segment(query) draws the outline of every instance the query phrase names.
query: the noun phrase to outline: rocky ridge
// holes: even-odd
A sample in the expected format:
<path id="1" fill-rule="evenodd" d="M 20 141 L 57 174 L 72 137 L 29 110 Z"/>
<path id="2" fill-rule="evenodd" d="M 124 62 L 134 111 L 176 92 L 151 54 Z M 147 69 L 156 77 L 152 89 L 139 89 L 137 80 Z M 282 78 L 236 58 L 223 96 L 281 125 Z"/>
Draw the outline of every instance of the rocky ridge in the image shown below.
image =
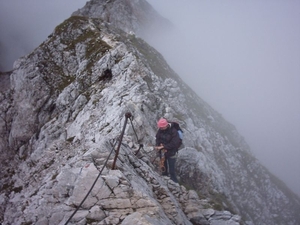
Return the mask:
<path id="1" fill-rule="evenodd" d="M 129 32 L 134 26 L 124 31 L 103 19 L 87 16 L 73 16 L 58 26 L 52 34 L 33 53 L 18 60 L 10 76 L 10 88 L 1 89 L 1 170 L 1 220 L 2 224 L 64 224 L 84 197 L 102 168 L 104 169 L 91 193 L 69 224 L 253 224 L 297 224 L 298 220 L 299 198 L 294 195 L 265 169 L 259 163 L 251 154 L 250 149 L 232 125 L 227 122 L 207 104 L 192 92 L 166 63 L 161 55 L 141 39 Z M 178 172 L 182 186 L 175 183 L 165 177 L 161 177 L 152 161 L 154 156 L 151 145 L 153 145 L 157 119 L 162 116 L 179 121 L 185 132 L 185 148 L 178 153 Z M 120 134 L 126 112 L 131 112 L 133 128 L 128 122 L 117 163 L 117 170 L 111 170 L 113 153 L 105 166 L 105 162 Z M 105 1 L 106 7 L 113 11 L 115 1 Z M 144 147 L 137 156 L 135 153 L 142 142 Z M 93 9 L 93 0 L 85 6 Z"/>
<path id="2" fill-rule="evenodd" d="M 163 110 L 156 95 L 159 89 L 153 85 L 161 81 L 149 68 L 144 66 L 145 59 L 139 60 L 135 54 L 139 53 L 130 42 L 143 46 L 144 42 L 124 33 L 115 33 L 104 26 L 100 20 L 80 17 L 72 17 L 56 28 L 50 37 L 31 54 L 17 61 L 11 77 L 12 88 L 3 93 L 12 93 L 10 104 L 13 116 L 8 124 L 10 131 L 6 147 L 17 153 L 14 159 L 17 167 L 6 172 L 13 177 L 2 192 L 1 198 L 4 214 L 2 224 L 64 224 L 81 201 L 97 175 L 111 148 L 111 143 L 118 137 L 125 112 L 130 111 L 134 114 L 133 123 L 144 141 L 151 144 L 155 132 L 154 125 L 158 114 L 151 115 L 155 109 L 147 109 L 155 100 L 159 110 Z M 195 191 L 189 191 L 167 179 L 162 179 L 153 166 L 148 155 L 139 159 L 133 154 L 136 143 L 132 140 L 133 131 L 129 129 L 125 138 L 117 164 L 118 170 L 111 170 L 111 162 L 106 168 L 82 207 L 71 220 L 71 224 L 131 224 L 138 220 L 140 224 L 189 224 L 193 221 L 226 221 L 235 224 L 241 219 L 227 211 L 216 211 L 210 208 L 209 204 L 199 198 Z M 171 88 L 178 89 L 176 82 L 168 78 L 161 86 L 167 85 Z M 93 54 L 98 60 L 89 61 L 86 54 Z M 147 88 L 148 84 L 153 86 L 153 90 L 141 95 Z M 150 155 L 153 147 L 145 147 Z M 129 38 L 126 44 L 118 40 Z M 153 117 L 153 120 L 145 119 L 145 115 Z M 149 45 L 149 51 L 155 51 Z M 155 79 L 151 83 L 148 78 Z M 98 36 L 97 40 L 90 38 Z"/>

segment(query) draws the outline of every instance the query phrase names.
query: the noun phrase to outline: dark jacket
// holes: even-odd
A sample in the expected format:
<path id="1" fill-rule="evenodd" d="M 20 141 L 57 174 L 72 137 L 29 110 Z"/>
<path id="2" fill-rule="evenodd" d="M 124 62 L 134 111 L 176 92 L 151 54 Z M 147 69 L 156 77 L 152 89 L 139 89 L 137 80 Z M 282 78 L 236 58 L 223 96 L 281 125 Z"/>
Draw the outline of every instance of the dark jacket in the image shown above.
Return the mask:
<path id="1" fill-rule="evenodd" d="M 164 149 L 168 150 L 167 151 L 165 155 L 167 157 L 174 156 L 178 150 L 178 147 L 180 142 L 180 138 L 177 130 L 169 125 L 169 127 L 165 130 L 158 130 L 156 136 L 156 146 L 164 145 Z"/>

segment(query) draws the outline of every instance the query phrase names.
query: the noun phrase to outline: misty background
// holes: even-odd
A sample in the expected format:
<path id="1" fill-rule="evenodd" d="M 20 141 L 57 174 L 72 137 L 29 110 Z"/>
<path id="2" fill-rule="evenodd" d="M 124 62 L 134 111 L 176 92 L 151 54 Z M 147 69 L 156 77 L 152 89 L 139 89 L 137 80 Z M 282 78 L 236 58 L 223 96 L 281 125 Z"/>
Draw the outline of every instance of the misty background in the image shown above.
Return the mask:
<path id="1" fill-rule="evenodd" d="M 234 125 L 250 146 L 251 150 L 259 161 L 282 180 L 300 197 L 300 37 L 300 1 L 286 0 L 245 1 L 233 0 L 229 1 L 169 0 L 147 0 L 161 14 L 175 24 L 177 31 L 172 36 L 156 39 L 155 34 L 149 42 L 163 54 L 171 67 L 181 76 L 183 80 L 228 121 Z"/>
<path id="2" fill-rule="evenodd" d="M 300 59 L 300 1 L 292 0 L 241 1 L 235 0 L 230 1 L 168 0 L 147 0 L 151 5 L 163 16 L 171 21 L 175 27 L 173 36 L 152 34 L 147 41 L 163 54 L 168 63 L 195 92 L 221 114 L 228 121 L 234 125 L 250 146 L 253 153 L 259 161 L 282 180 L 296 193 L 300 196 Z M 25 2 L 21 0 L 0 0 L 0 71 L 7 71 L 12 69 L 13 62 L 18 58 L 29 53 L 47 38 L 54 28 L 70 16 L 72 12 L 84 6 L 86 0 L 29 0 Z"/>

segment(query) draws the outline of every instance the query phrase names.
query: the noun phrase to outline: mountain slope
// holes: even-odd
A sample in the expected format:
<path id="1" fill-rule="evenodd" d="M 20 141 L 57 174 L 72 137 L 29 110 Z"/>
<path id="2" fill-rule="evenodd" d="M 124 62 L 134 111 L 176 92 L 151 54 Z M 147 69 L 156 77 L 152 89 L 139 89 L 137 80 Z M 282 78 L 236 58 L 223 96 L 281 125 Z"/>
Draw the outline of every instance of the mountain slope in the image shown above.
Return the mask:
<path id="1" fill-rule="evenodd" d="M 1 178 L 1 196 L 2 224 L 64 224 L 80 203 L 97 177 L 99 170 L 104 169 L 91 193 L 70 222 L 74 224 L 131 224 L 139 222 L 145 224 L 297 224 L 299 220 L 299 199 L 266 170 L 251 154 L 249 147 L 233 126 L 194 93 L 167 64 L 161 55 L 141 39 L 135 37 L 130 31 L 136 28 L 129 23 L 118 28 L 118 23 L 109 23 L 104 18 L 86 15 L 84 16 L 73 16 L 58 26 L 48 39 L 30 54 L 18 60 L 10 77 L 10 89 L 1 90 L 1 129 L 1 155 L 8 155 L 1 158 L 2 171 Z M 185 187 L 175 184 L 167 178 L 161 177 L 152 162 L 155 154 L 152 150 L 156 128 L 156 120 L 162 116 L 180 122 L 185 134 L 185 148 L 178 153 L 178 173 L 181 182 Z M 131 112 L 133 128 L 128 122 L 117 163 L 117 170 L 111 170 L 114 153 L 110 154 L 121 132 L 126 112 Z M 131 1 L 90 1 L 83 10 L 97 11 L 100 3 L 104 4 L 109 12 L 114 11 L 115 2 L 121 2 L 128 5 L 124 9 L 130 9 Z M 145 146 L 137 156 L 135 153 L 141 143 Z M 110 156 L 110 160 L 105 164 L 106 159 Z"/>
<path id="2" fill-rule="evenodd" d="M 112 26 L 119 28 L 128 33 L 135 33 L 139 36 L 143 36 L 146 33 L 152 30 L 155 32 L 162 31 L 166 29 L 168 30 L 172 28 L 172 24 L 167 20 L 157 13 L 147 1 L 143 0 L 132 0 L 128 1 L 120 0 L 109 0 L 107 1 L 91 0 L 82 8 L 73 13 L 72 16 L 82 16 L 92 18 L 99 18 L 105 21 Z"/>

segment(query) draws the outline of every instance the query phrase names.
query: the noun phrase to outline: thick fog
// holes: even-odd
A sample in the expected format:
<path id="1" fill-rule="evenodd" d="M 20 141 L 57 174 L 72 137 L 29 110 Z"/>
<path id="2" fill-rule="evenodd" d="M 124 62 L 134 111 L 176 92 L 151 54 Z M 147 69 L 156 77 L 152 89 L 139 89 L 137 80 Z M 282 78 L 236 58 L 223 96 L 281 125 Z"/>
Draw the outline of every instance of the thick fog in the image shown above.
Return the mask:
<path id="1" fill-rule="evenodd" d="M 300 70 L 300 1 L 283 0 L 265 1 L 256 0 L 252 1 L 244 1 L 234 0 L 230 1 L 168 0 L 149 0 L 148 2 L 163 16 L 173 22 L 177 31 L 170 36 L 159 37 L 152 33 L 150 41 L 165 57 L 173 69 L 206 101 L 236 127 L 245 138 L 255 156 L 274 174 L 282 180 L 295 192 L 300 196 Z"/>
<path id="2" fill-rule="evenodd" d="M 161 36 L 153 33 L 149 40 L 164 56 L 170 65 L 182 78 L 189 85 L 207 102 L 233 124 L 244 137 L 255 155 L 267 168 L 281 179 L 296 193 L 300 195 L 300 58 L 300 1 L 287 0 L 243 1 L 234 0 L 230 1 L 170 0 L 147 0 L 158 12 L 173 23 L 177 31 L 171 36 Z M 72 12 L 85 5 L 86 0 L 54 0 L 50 1 L 42 0 L 0 0 L 0 71 L 11 70 L 13 61 L 21 56 L 30 52 L 42 42 L 53 30 L 57 25 L 70 16 Z"/>
<path id="3" fill-rule="evenodd" d="M 49 34 L 53 31 L 55 27 L 69 17 L 76 10 L 83 7 L 87 1 L 85 0 L 30 0 L 0 0 L 0 71 L 7 71 L 12 69 L 12 65 L 15 60 L 20 57 L 31 52 L 35 48 L 46 39 Z"/>

